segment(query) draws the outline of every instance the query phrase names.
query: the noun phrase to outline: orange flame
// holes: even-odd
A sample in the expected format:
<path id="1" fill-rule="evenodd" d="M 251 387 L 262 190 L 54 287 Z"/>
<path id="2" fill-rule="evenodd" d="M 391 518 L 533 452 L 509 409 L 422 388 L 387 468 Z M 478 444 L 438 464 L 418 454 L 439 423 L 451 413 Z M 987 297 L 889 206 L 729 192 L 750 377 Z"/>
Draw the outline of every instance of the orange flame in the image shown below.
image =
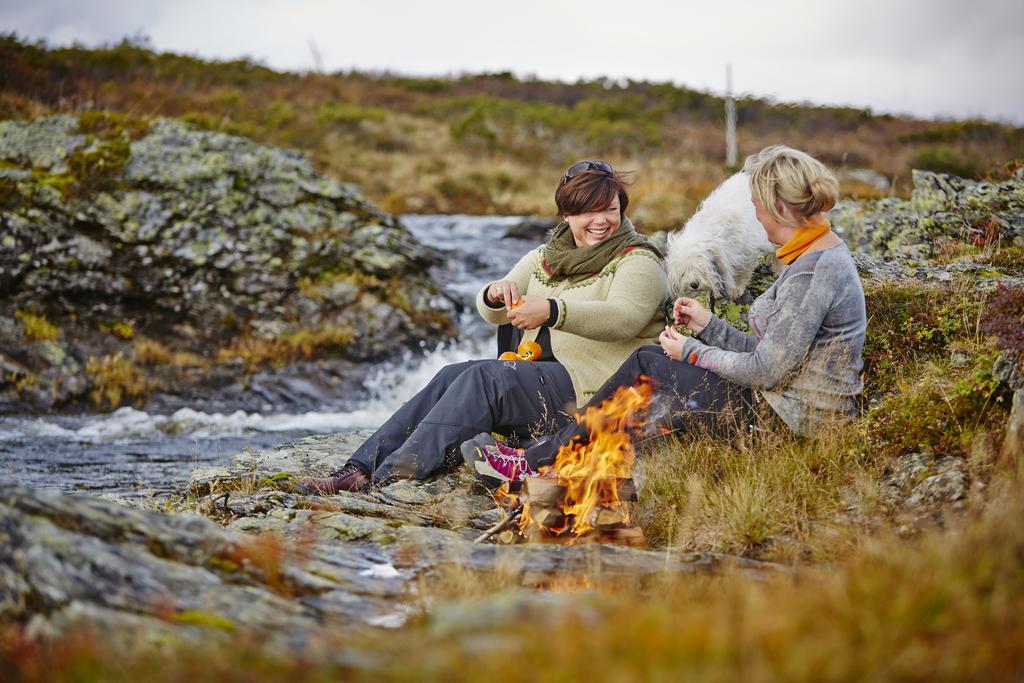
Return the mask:
<path id="1" fill-rule="evenodd" d="M 609 508 L 621 514 L 623 522 L 628 522 L 628 510 L 619 497 L 619 480 L 630 478 L 635 458 L 635 452 L 629 432 L 642 424 L 653 395 L 651 382 L 643 375 L 635 386 L 619 388 L 612 397 L 598 406 L 589 408 L 576 420 L 586 427 L 589 437 L 588 443 L 583 443 L 576 437 L 560 449 L 553 465 L 540 468 L 540 477 L 556 479 L 565 490 L 558 500 L 566 523 L 560 528 L 549 528 L 538 524 L 530 513 L 529 496 L 526 497 L 520 529 L 525 533 L 530 526 L 535 524 L 551 534 L 561 534 L 568 530 L 577 538 L 593 528 L 596 515 L 601 508 Z"/>
<path id="2" fill-rule="evenodd" d="M 509 482 L 503 482 L 498 488 L 491 493 L 492 498 L 497 506 L 507 510 L 514 508 L 519 502 L 519 494 L 509 491 Z"/>

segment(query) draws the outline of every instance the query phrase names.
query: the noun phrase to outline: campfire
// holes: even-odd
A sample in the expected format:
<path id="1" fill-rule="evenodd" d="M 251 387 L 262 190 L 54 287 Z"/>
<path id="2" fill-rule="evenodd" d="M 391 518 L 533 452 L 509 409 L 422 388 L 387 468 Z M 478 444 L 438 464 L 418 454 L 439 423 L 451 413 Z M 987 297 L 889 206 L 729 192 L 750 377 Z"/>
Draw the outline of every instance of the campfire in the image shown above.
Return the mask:
<path id="1" fill-rule="evenodd" d="M 636 385 L 622 388 L 599 406 L 589 408 L 576 419 L 587 428 L 590 438 L 585 443 L 577 437 L 560 449 L 553 465 L 540 468 L 539 476 L 505 484 L 496 492 L 496 500 L 506 511 L 505 528 L 513 527 L 520 537 L 536 542 L 578 543 L 583 542 L 609 542 L 630 545 L 644 545 L 643 530 L 630 525 L 628 503 L 637 501 L 637 488 L 631 476 L 636 454 L 629 433 L 641 427 L 652 398 L 652 389 L 648 379 L 643 376 Z M 507 542 L 514 541 L 511 530 L 498 539 Z"/>

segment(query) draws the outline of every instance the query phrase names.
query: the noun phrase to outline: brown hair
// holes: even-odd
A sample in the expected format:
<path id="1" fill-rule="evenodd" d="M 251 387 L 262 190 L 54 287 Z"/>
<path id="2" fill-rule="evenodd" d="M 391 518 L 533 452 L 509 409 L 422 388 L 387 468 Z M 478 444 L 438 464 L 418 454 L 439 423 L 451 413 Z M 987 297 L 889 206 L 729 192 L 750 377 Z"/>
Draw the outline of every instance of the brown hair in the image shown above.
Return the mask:
<path id="1" fill-rule="evenodd" d="M 580 172 L 571 179 L 561 181 L 555 193 L 555 200 L 560 217 L 604 210 L 610 205 L 617 195 L 620 203 L 620 216 L 624 216 L 629 200 L 626 180 L 614 170 L 610 172 L 597 169 L 591 169 Z"/>

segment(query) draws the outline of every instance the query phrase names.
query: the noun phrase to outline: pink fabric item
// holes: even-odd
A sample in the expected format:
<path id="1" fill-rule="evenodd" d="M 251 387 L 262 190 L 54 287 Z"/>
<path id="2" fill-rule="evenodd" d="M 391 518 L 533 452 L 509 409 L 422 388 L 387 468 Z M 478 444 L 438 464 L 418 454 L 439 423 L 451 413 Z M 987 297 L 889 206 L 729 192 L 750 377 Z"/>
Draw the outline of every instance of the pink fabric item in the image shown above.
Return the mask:
<path id="1" fill-rule="evenodd" d="M 537 474 L 530 467 L 524 457 L 522 449 L 517 449 L 498 443 L 499 444 L 484 446 L 482 453 L 494 470 L 511 480 L 519 480 Z"/>

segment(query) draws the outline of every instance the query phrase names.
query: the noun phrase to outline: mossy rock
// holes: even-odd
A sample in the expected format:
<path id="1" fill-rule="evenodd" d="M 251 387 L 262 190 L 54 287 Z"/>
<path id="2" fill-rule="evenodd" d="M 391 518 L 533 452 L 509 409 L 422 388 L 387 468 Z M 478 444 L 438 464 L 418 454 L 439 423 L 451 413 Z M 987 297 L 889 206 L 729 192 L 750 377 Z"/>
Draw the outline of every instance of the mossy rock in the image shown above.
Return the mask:
<path id="1" fill-rule="evenodd" d="M 0 247 L 0 289 L 13 288 L 0 307 L 0 316 L 43 301 L 42 313 L 61 329 L 78 358 L 107 358 L 119 353 L 130 363 L 132 338 L 137 333 L 222 365 L 219 375 L 238 373 L 240 381 L 262 370 L 281 370 L 311 359 L 349 361 L 379 360 L 401 348 L 454 335 L 453 308 L 427 273 L 440 256 L 414 239 L 399 222 L 370 203 L 352 186 L 317 174 L 308 158 L 294 151 L 259 146 L 247 139 L 217 131 L 201 131 L 175 119 L 140 119 L 104 112 L 0 123 L 0 219 L 7 229 Z M 142 376 L 117 393 L 109 382 L 95 396 L 109 407 L 144 398 L 157 379 Z M 176 391 L 178 381 L 192 384 L 202 376 L 162 367 L 158 379 L 163 391 Z M 336 298 L 333 289 L 312 290 L 325 272 L 351 283 L 353 291 Z M 132 335 L 104 334 L 116 320 L 130 321 Z M 11 383 L 0 377 L 0 396 Z M 143 374 L 157 372 L 150 363 Z"/>

